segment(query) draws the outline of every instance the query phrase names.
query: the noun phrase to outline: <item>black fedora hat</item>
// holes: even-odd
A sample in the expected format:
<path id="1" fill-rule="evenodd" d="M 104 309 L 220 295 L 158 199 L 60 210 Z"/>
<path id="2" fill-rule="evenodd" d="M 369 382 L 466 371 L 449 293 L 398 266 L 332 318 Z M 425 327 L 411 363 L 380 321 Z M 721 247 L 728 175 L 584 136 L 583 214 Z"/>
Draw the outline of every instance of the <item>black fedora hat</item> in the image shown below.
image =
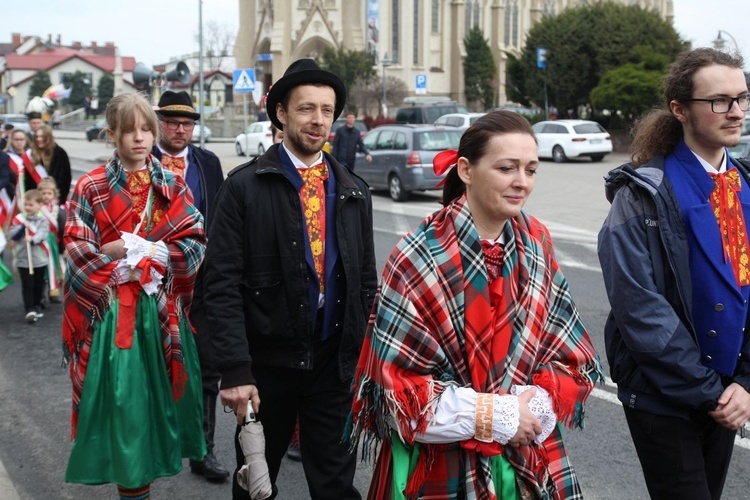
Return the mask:
<path id="1" fill-rule="evenodd" d="M 283 77 L 273 84 L 267 95 L 266 109 L 268 117 L 278 129 L 283 130 L 283 124 L 278 120 L 276 110 L 277 105 L 291 89 L 299 85 L 312 84 L 323 84 L 332 87 L 336 96 L 336 101 L 334 115 L 334 121 L 338 118 L 343 110 L 346 100 L 346 89 L 344 83 L 336 74 L 321 69 L 313 59 L 301 59 L 292 63 L 286 71 Z"/>
<path id="2" fill-rule="evenodd" d="M 184 91 L 176 92 L 168 90 L 161 95 L 158 104 L 157 115 L 168 117 L 188 117 L 194 120 L 200 119 L 200 114 L 194 109 L 192 100 L 188 93 Z"/>

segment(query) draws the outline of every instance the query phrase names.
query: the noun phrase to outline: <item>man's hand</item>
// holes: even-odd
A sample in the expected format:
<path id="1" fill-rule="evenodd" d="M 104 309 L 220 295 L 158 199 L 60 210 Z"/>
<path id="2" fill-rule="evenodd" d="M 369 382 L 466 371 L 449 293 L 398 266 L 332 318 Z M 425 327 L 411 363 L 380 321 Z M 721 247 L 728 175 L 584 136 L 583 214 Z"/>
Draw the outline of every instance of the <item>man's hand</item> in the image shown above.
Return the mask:
<path id="1" fill-rule="evenodd" d="M 372 156 L 371 154 L 367 154 L 366 157 L 366 161 L 370 163 L 372 162 Z"/>
<path id="2" fill-rule="evenodd" d="M 542 430 L 541 424 L 529 409 L 528 406 L 529 401 L 533 398 L 536 392 L 536 388 L 532 388 L 517 396 L 519 404 L 519 425 L 516 434 L 509 440 L 508 445 L 516 447 L 530 444 Z"/>
<path id="3" fill-rule="evenodd" d="M 252 403 L 253 411 L 257 414 L 259 410 L 260 400 L 256 385 L 243 385 L 220 390 L 220 397 L 222 405 L 230 408 L 236 414 L 238 425 L 244 424 L 245 416 L 247 412 L 247 403 L 249 399 Z"/>
<path id="4" fill-rule="evenodd" d="M 736 430 L 743 426 L 750 418 L 750 395 L 743 387 L 736 383 L 732 383 L 723 392 L 718 401 L 718 407 L 713 411 L 708 414 L 719 424 L 729 429 Z"/>

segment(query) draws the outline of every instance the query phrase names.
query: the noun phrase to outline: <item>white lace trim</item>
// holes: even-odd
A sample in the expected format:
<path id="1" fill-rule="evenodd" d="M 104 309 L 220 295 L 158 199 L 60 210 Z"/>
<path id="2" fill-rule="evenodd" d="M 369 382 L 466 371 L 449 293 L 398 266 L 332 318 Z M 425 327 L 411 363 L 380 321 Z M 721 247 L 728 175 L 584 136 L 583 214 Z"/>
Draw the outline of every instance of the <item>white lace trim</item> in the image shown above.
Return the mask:
<path id="1" fill-rule="evenodd" d="M 542 432 L 536 436 L 535 441 L 538 444 L 542 444 L 555 428 L 557 421 L 557 416 L 554 411 L 552 400 L 548 392 L 542 387 L 530 385 L 521 386 L 517 385 L 511 388 L 511 394 L 517 396 L 532 388 L 536 388 L 536 392 L 532 399 L 528 402 L 528 407 L 531 412 L 538 420 L 542 428 Z"/>
<path id="2" fill-rule="evenodd" d="M 131 233 L 123 232 L 121 235 L 127 252 L 124 258 L 119 261 L 116 271 L 116 276 L 118 284 L 132 281 L 140 281 L 142 270 L 136 267 L 143 257 L 150 258 L 166 266 L 168 262 L 168 250 L 163 242 L 152 243 L 138 236 Z M 150 269 L 151 281 L 142 286 L 143 290 L 149 295 L 153 295 L 157 293 L 162 284 L 163 275 L 153 268 Z"/>

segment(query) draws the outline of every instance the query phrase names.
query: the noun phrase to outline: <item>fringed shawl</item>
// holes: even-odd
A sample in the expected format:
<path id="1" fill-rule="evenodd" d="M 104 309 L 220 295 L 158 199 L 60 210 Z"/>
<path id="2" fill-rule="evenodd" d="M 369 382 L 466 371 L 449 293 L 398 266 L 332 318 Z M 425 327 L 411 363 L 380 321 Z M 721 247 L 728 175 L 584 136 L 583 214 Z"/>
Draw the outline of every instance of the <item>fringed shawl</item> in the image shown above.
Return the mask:
<path id="1" fill-rule="evenodd" d="M 96 168 L 77 182 L 67 215 L 64 239 L 68 256 L 68 271 L 65 283 L 65 298 L 63 325 L 63 348 L 65 357 L 70 363 L 70 372 L 73 388 L 73 406 L 72 435 L 75 436 L 77 411 L 88 361 L 94 325 L 109 308 L 114 297 L 116 283 L 112 276 L 118 262 L 99 252 L 103 244 L 119 239 L 122 232 L 133 232 L 135 224 L 130 194 L 127 188 L 125 171 L 118 165 L 119 159 L 115 155 L 107 164 Z M 167 208 L 156 226 L 151 229 L 146 240 L 166 242 L 170 255 L 164 285 L 155 296 L 162 333 L 163 352 L 175 399 L 179 399 L 186 380 L 179 333 L 179 320 L 187 316 L 192 297 L 194 279 L 203 258 L 206 241 L 201 214 L 193 204 L 190 192 L 182 178 L 162 169 L 159 161 L 150 155 L 148 162 L 152 188 L 167 201 Z"/>
<path id="2" fill-rule="evenodd" d="M 514 281 L 506 289 L 515 295 L 505 316 L 513 323 L 508 357 L 491 362 L 491 317 L 487 274 L 480 241 L 464 196 L 426 219 L 415 231 L 404 237 L 393 251 L 386 266 L 370 320 L 355 379 L 352 438 L 355 445 L 362 436 L 367 459 L 382 440 L 390 440 L 392 421 L 397 421 L 397 431 L 404 443 L 414 444 L 416 434 L 427 427 L 441 392 L 448 386 L 473 387 L 477 392 L 507 394 L 512 385 L 538 384 L 550 390 L 559 420 L 567 425 L 583 428 L 583 403 L 597 381 L 603 376 L 599 361 L 555 259 L 548 230 L 535 218 L 522 214 L 505 225 L 505 250 L 501 276 Z M 445 480 L 445 484 L 463 482 L 467 498 L 496 499 L 488 456 L 502 452 L 513 466 L 520 484 L 540 498 L 582 498 L 575 474 L 569 465 L 558 428 L 540 447 L 535 445 L 516 448 L 495 444 L 488 447 L 471 440 L 455 446 L 421 444 L 420 462 L 407 487 L 407 497 L 418 494 L 423 479 L 433 474 Z M 453 453 L 449 461 L 462 461 L 464 477 L 452 477 L 459 467 L 431 468 L 437 453 Z M 370 491 L 384 491 L 384 485 L 373 484 Z M 380 456 L 379 467 L 389 458 Z"/>

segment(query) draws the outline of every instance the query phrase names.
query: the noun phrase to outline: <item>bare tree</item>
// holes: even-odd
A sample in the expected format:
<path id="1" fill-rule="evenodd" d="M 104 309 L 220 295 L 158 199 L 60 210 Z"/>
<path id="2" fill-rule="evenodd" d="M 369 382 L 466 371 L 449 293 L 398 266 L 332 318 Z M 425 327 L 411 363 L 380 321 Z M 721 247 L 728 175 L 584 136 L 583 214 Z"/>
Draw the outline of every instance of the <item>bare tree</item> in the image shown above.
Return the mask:
<path id="1" fill-rule="evenodd" d="M 358 100 L 357 105 L 367 114 L 374 116 L 381 115 L 383 94 L 383 82 L 382 78 L 375 78 L 368 83 L 364 84 L 358 82 L 349 93 L 350 96 L 358 96 Z M 408 93 L 408 89 L 406 83 L 399 78 L 391 76 L 387 76 L 385 81 L 386 101 L 389 107 L 401 104 Z"/>
<path id="2" fill-rule="evenodd" d="M 215 21 L 208 21 L 205 26 L 204 31 L 204 55 L 208 73 L 209 72 L 222 69 L 222 64 L 225 58 L 231 57 L 235 38 L 234 32 L 230 30 L 227 24 L 220 24 Z"/>

